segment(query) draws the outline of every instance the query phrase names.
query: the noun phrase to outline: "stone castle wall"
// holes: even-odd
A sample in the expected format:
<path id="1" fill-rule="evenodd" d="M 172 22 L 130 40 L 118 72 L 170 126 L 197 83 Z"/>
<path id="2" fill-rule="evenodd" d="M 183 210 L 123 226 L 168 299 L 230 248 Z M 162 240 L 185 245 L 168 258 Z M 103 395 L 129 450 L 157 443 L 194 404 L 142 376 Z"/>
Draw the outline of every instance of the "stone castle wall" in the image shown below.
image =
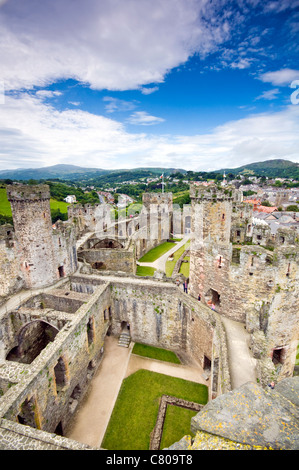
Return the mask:
<path id="1" fill-rule="evenodd" d="M 205 187 L 192 189 L 193 230 L 190 249 L 190 292 L 195 298 L 200 295 L 203 302 L 213 308 L 221 315 L 245 324 L 248 330 L 254 334 L 258 332 L 263 338 L 263 347 L 257 347 L 256 357 L 262 359 L 269 358 L 271 363 L 273 356 L 278 354 L 280 363 L 272 372 L 280 377 L 286 377 L 293 374 L 295 353 L 299 336 L 298 321 L 299 302 L 298 285 L 298 273 L 299 250 L 295 231 L 291 229 L 278 229 L 276 236 L 272 236 L 268 226 L 255 227 L 252 217 L 252 208 L 244 207 L 240 195 L 233 189 L 225 189 L 211 188 L 209 193 Z"/>
<path id="2" fill-rule="evenodd" d="M 52 229 L 49 186 L 45 185 L 18 185 L 7 186 L 7 195 L 12 207 L 13 221 L 13 226 L 2 226 L 0 234 L 0 300 L 24 287 L 28 289 L 50 285 L 62 277 L 70 275 L 78 269 L 76 246 L 76 232 L 73 223 L 58 221 Z"/>
<path id="3" fill-rule="evenodd" d="M 125 277 L 121 280 L 82 275 L 72 277 L 69 282 L 47 294 L 53 298 L 49 304 L 45 295 L 34 296 L 18 310 L 3 316 L 1 324 L 1 333 L 2 337 L 8 334 L 9 338 L 4 342 L 6 351 L 14 344 L 13 338 L 19 338 L 18 333 L 26 327 L 27 334 L 26 341 L 33 341 L 38 330 L 29 328 L 38 321 L 45 321 L 58 330 L 54 340 L 48 344 L 30 364 L 3 361 L 0 374 L 3 394 L 0 400 L 0 417 L 21 423 L 52 433 L 58 428 L 65 431 L 75 410 L 87 389 L 89 382 L 100 362 L 103 353 L 104 339 L 109 327 L 112 334 L 119 332 L 123 321 L 131 323 L 132 340 L 173 349 L 191 357 L 201 365 L 205 356 L 210 357 L 212 365 L 220 353 L 219 344 L 214 338 L 220 324 L 214 314 L 184 294 L 171 283 Z M 81 298 L 81 306 L 76 309 L 70 296 Z M 66 307 L 66 299 L 70 299 L 70 308 Z M 229 390 L 229 382 L 221 389 Z"/>
<path id="4" fill-rule="evenodd" d="M 14 293 L 22 288 L 24 284 L 23 276 L 20 267 L 20 262 L 17 256 L 18 252 L 17 243 L 14 233 L 13 226 L 9 225 L 2 225 L 0 228 L 0 303 L 7 296 Z"/>
<path id="5" fill-rule="evenodd" d="M 33 286 L 37 287 L 53 283 L 56 279 L 54 268 L 54 259 L 55 257 L 52 236 L 52 225 L 50 207 L 49 203 L 50 197 L 49 187 L 45 185 L 40 185 L 36 187 L 28 185 L 13 185 L 7 187 L 7 193 L 8 199 L 12 207 L 12 214 L 15 233 L 18 243 L 18 257 L 25 281 L 26 286 L 29 288 Z"/>

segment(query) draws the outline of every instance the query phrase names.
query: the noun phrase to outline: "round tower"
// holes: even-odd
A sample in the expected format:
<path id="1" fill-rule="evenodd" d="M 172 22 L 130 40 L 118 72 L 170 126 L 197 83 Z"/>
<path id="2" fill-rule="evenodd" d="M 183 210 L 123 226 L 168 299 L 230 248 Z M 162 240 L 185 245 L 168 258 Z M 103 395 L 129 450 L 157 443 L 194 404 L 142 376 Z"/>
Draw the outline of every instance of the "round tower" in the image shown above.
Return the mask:
<path id="1" fill-rule="evenodd" d="M 7 193 L 8 199 L 11 205 L 14 228 L 18 247 L 18 254 L 25 281 L 26 287 L 40 287 L 51 284 L 57 279 L 56 266 L 53 246 L 51 213 L 50 208 L 50 194 L 48 185 L 12 185 L 7 187 Z"/>

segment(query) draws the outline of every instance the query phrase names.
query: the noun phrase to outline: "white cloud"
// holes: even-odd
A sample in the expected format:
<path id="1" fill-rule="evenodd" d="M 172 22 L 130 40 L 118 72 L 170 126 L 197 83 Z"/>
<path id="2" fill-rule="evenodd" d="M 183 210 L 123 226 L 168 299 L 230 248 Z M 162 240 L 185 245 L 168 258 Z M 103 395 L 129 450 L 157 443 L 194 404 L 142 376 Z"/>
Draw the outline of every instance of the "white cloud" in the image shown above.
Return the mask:
<path id="1" fill-rule="evenodd" d="M 271 83 L 276 86 L 290 86 L 291 82 L 296 79 L 299 79 L 299 70 L 297 70 L 286 68 L 287 69 L 283 69 L 271 72 L 267 72 L 259 76 L 259 79 L 267 83 Z"/>
<path id="2" fill-rule="evenodd" d="M 105 105 L 105 109 L 108 113 L 119 112 L 130 111 L 136 108 L 136 103 L 119 99 L 113 97 L 105 96 L 102 100 L 108 103 Z"/>
<path id="3" fill-rule="evenodd" d="M 212 5 L 205 0 L 128 0 L 87 0 L 83 1 L 65 0 L 45 0 L 38 2 L 34 0 L 15 0 L 5 3 L 0 9 L 0 40 L 1 74 L 7 90 L 45 86 L 60 79 L 71 78 L 87 84 L 94 89 L 124 90 L 135 89 L 147 84 L 163 82 L 165 74 L 171 69 L 186 61 L 195 52 L 205 54 L 215 50 L 218 44 L 229 36 L 228 22 L 215 15 L 215 9 L 219 8 L 218 1 Z"/>
<path id="4" fill-rule="evenodd" d="M 147 95 L 151 94 L 159 90 L 159 87 L 157 86 L 153 86 L 155 87 L 145 88 L 147 87 L 142 87 L 140 90 L 142 94 Z"/>
<path id="5" fill-rule="evenodd" d="M 266 2 L 264 7 L 264 11 L 270 11 L 268 12 L 274 11 L 278 13 L 279 12 L 289 9 L 295 9 L 299 7 L 299 1 L 297 0 L 275 0 L 267 2 Z"/>
<path id="6" fill-rule="evenodd" d="M 114 120 L 77 109 L 58 111 L 41 99 L 29 93 L 20 93 L 6 97 L 5 105 L 0 105 L 0 136 L 1 142 L 0 155 L 1 169 L 24 167 L 38 167 L 61 163 L 70 163 L 83 166 L 111 169 L 150 166 L 159 166 L 183 168 L 193 170 L 204 170 L 238 166 L 256 161 L 278 158 L 282 158 L 299 162 L 299 105 L 290 105 L 282 111 L 274 113 L 253 114 L 243 119 L 229 122 L 215 128 L 209 133 L 192 136 L 178 135 L 173 136 L 165 135 L 156 136 L 145 133 L 129 133 L 123 125 Z M 150 122 L 152 117 L 145 113 L 140 115 L 138 119 Z"/>
<path id="7" fill-rule="evenodd" d="M 248 68 L 251 66 L 253 59 L 247 58 L 239 58 L 238 60 L 230 64 L 231 67 L 234 68 L 243 69 Z"/>
<path id="8" fill-rule="evenodd" d="M 48 98 L 52 98 L 57 96 L 61 96 L 62 94 L 62 93 L 58 91 L 44 90 L 38 90 L 36 93 L 37 96 L 44 99 Z"/>
<path id="9" fill-rule="evenodd" d="M 276 88 L 269 90 L 265 91 L 259 96 L 255 99 L 257 100 L 261 99 L 270 100 L 277 99 L 278 96 L 277 96 L 280 92 L 278 88 Z"/>
<path id="10" fill-rule="evenodd" d="M 160 123 L 165 121 L 163 120 L 165 119 L 150 115 L 146 112 L 142 111 L 138 111 L 131 114 L 131 115 L 127 120 L 130 124 L 139 125 L 154 125 Z"/>

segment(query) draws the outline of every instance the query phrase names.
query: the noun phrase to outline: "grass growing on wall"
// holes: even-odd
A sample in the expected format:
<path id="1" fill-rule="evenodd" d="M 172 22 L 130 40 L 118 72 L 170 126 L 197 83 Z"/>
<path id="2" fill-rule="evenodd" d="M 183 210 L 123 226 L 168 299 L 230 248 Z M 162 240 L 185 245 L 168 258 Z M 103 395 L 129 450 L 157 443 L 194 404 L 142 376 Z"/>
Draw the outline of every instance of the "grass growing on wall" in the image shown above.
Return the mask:
<path id="1" fill-rule="evenodd" d="M 143 344 L 137 343 L 136 342 L 131 353 L 142 356 L 167 362 L 175 363 L 176 364 L 180 364 L 180 361 L 176 355 L 176 354 L 171 351 Z"/>
<path id="2" fill-rule="evenodd" d="M 206 386 L 201 384 L 141 369 L 128 377 L 123 381 L 106 433 L 100 447 L 109 450 L 148 450 L 150 442 L 150 435 L 156 423 L 158 413 L 160 397 L 164 394 L 170 395 L 197 403 L 206 404 L 208 399 L 208 390 Z M 179 432 L 182 437 L 190 433 L 190 422 L 187 429 L 183 426 Z"/>
<path id="3" fill-rule="evenodd" d="M 168 251 L 175 246 L 175 244 L 171 242 L 165 242 L 160 245 L 152 249 L 141 258 L 140 257 L 139 262 L 153 262 L 155 261 L 164 254 Z"/>

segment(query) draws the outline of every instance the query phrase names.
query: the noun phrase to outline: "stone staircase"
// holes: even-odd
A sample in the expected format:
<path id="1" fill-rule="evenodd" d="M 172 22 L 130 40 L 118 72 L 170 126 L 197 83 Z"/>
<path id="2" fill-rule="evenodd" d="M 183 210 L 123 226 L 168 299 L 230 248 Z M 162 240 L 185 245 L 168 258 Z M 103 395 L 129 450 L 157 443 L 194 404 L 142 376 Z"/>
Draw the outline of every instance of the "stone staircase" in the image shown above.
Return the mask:
<path id="1" fill-rule="evenodd" d="M 123 331 L 120 335 L 118 343 L 118 346 L 124 347 L 128 348 L 130 344 L 131 340 L 130 333 L 125 331 Z"/>

